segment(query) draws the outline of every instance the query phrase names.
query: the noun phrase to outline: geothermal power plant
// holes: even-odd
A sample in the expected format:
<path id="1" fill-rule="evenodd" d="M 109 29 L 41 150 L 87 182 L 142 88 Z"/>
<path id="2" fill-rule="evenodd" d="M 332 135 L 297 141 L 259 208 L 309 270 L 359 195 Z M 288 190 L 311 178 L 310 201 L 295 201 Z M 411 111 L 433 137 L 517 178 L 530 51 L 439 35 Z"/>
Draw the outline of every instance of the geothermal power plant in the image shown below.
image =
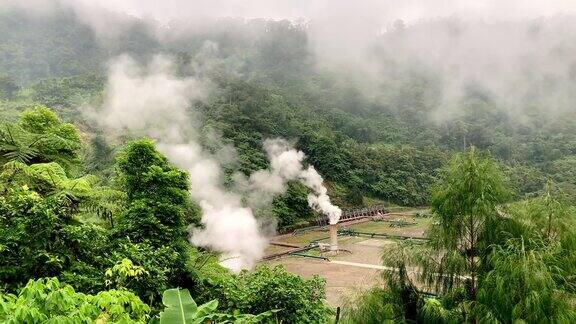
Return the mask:
<path id="1" fill-rule="evenodd" d="M 270 245 L 288 248 L 292 248 L 292 250 L 268 255 L 263 258 L 263 260 L 269 260 L 285 256 L 293 255 L 328 260 L 328 257 L 333 256 L 341 252 L 349 252 L 341 248 L 339 244 L 339 231 L 344 234 L 350 235 L 349 231 L 344 228 L 349 224 L 352 224 L 358 221 L 365 221 L 368 219 L 380 219 L 388 212 L 384 206 L 373 206 L 359 209 L 344 211 L 337 223 L 331 223 L 329 217 L 322 215 L 315 221 L 317 225 L 298 229 L 291 233 L 283 233 L 282 235 L 288 236 L 306 233 L 312 231 L 326 231 L 328 235 L 323 242 L 318 241 L 312 242 L 306 246 L 302 246 L 272 241 Z M 303 253 L 313 250 L 319 250 L 322 256 L 311 256 Z"/>

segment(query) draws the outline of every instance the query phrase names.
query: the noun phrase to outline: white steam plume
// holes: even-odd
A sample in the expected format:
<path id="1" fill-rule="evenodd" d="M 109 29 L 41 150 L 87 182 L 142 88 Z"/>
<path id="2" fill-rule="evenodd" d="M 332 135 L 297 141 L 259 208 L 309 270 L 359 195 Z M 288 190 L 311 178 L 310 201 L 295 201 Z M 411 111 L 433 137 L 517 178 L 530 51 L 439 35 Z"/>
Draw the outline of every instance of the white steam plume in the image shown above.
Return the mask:
<path id="1" fill-rule="evenodd" d="M 311 207 L 318 211 L 323 213 L 329 217 L 330 224 L 336 224 L 340 219 L 342 212 L 340 208 L 332 204 L 328 195 L 326 187 L 323 184 L 323 180 L 320 174 L 311 165 L 307 169 L 302 172 L 300 176 L 306 185 L 312 189 L 314 193 L 308 196 L 308 201 Z"/>
<path id="2" fill-rule="evenodd" d="M 196 129 L 200 127 L 197 116 L 189 109 L 191 101 L 202 99 L 207 91 L 207 83 L 193 78 L 179 78 L 174 76 L 172 62 L 164 56 L 156 56 L 147 67 L 140 66 L 128 56 L 121 56 L 110 64 L 105 100 L 101 111 L 91 112 L 91 116 L 108 128 L 120 130 L 125 129 L 137 135 L 145 135 L 156 139 L 158 148 L 176 165 L 188 171 L 191 183 L 191 194 L 200 203 L 203 227 L 191 230 L 191 243 L 222 252 L 222 264 L 234 271 L 252 267 L 262 256 L 267 243 L 258 220 L 254 217 L 252 209 L 243 205 L 242 195 L 224 188 L 220 154 L 212 155 L 201 147 Z M 293 148 L 284 139 L 265 140 L 264 146 L 270 160 L 271 168 L 254 172 L 246 182 L 244 192 L 248 197 L 248 205 L 254 207 L 268 205 L 274 196 L 284 192 L 288 181 L 298 180 L 313 190 L 308 199 L 311 207 L 329 217 L 331 223 L 337 223 L 342 211 L 331 203 L 321 177 L 313 167 L 303 168 L 304 153 Z M 223 150 L 228 157 L 233 149 L 228 147 Z M 217 141 L 219 137 L 213 137 L 211 141 Z"/>
<path id="3" fill-rule="evenodd" d="M 302 162 L 305 156 L 303 152 L 295 149 L 286 141 L 282 139 L 269 139 L 264 142 L 264 147 L 270 161 L 270 169 L 257 171 L 250 176 L 249 183 L 250 194 L 249 195 L 249 202 L 254 204 L 271 201 L 273 195 L 283 193 L 286 187 L 286 182 L 296 180 L 301 182 L 312 190 L 308 197 L 309 205 L 315 210 L 328 216 L 331 224 L 337 223 L 342 213 L 340 208 L 332 204 L 329 197 L 321 176 L 311 165 L 306 169 L 303 168 Z"/>
<path id="4" fill-rule="evenodd" d="M 219 161 L 204 150 L 198 142 L 198 135 L 194 130 L 198 123 L 188 111 L 191 101 L 202 98 L 206 91 L 206 84 L 193 78 L 178 78 L 174 76 L 171 61 L 161 56 L 155 57 L 147 68 L 141 67 L 126 55 L 115 60 L 110 66 L 105 102 L 102 111 L 98 112 L 98 119 L 106 126 L 116 129 L 127 129 L 136 134 L 149 136 L 157 140 L 159 149 L 174 163 L 189 172 L 191 184 L 191 194 L 199 203 L 202 209 L 202 222 L 205 228 L 192 230 L 191 241 L 195 245 L 208 247 L 223 253 L 223 264 L 232 270 L 237 271 L 244 268 L 251 268 L 257 260 L 261 258 L 267 241 L 260 231 L 259 225 L 250 208 L 243 207 L 240 195 L 226 190 L 222 185 L 222 173 Z"/>

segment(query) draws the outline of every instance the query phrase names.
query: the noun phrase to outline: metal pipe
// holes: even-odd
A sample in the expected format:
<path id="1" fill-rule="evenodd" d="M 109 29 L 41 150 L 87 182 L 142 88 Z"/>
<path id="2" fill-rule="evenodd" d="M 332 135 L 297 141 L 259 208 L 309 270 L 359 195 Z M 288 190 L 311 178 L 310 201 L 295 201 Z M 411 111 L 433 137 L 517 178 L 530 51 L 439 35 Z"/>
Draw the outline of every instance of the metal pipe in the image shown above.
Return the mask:
<path id="1" fill-rule="evenodd" d="M 356 231 L 352 229 L 344 229 L 346 230 L 341 230 L 338 232 L 342 235 L 357 236 L 361 235 L 373 237 L 377 236 L 378 237 L 404 239 L 425 240 L 429 240 L 429 238 L 425 237 L 417 237 L 413 236 L 397 235 L 392 234 L 380 233 L 366 232 Z"/>
<path id="2" fill-rule="evenodd" d="M 296 254 L 300 252 L 304 252 L 318 247 L 318 245 L 316 244 L 309 244 L 308 246 L 283 252 L 277 253 L 263 257 L 262 260 L 269 260 L 277 258 L 295 253 Z"/>
<path id="3" fill-rule="evenodd" d="M 323 237 L 310 241 L 311 244 L 318 244 L 320 240 L 321 241 L 331 238 L 328 235 L 327 237 Z"/>
<path id="4" fill-rule="evenodd" d="M 325 260 L 326 261 L 330 261 L 329 258 L 321 256 L 317 256 L 311 255 L 300 253 L 294 252 L 296 253 L 290 253 L 290 255 L 295 256 L 305 257 L 309 258 Z"/>

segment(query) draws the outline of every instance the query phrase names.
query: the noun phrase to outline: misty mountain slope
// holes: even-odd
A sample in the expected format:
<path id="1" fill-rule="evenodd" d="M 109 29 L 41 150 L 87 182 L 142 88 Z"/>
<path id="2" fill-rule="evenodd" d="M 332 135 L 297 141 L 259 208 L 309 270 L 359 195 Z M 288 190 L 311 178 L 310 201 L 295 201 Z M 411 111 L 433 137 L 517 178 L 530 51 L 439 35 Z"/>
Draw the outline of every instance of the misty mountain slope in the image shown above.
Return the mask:
<path id="1" fill-rule="evenodd" d="M 21 13 L 4 13 L 0 18 L 3 34 L 1 55 L 5 73 L 25 85 L 19 98 L 28 104 L 35 102 L 54 108 L 69 120 L 81 120 L 86 102 L 98 104 L 105 89 L 107 63 L 121 53 L 128 53 L 137 60 L 145 62 L 156 53 L 168 54 L 175 62 L 179 77 L 196 76 L 213 83 L 215 92 L 201 106 L 204 128 L 218 130 L 239 152 L 237 170 L 248 173 L 267 165 L 261 142 L 266 138 L 281 137 L 293 140 L 328 181 L 333 182 L 337 201 L 344 205 L 361 203 L 358 199 L 346 200 L 347 194 L 360 190 L 363 194 L 404 205 L 427 204 L 428 190 L 436 178 L 438 169 L 450 155 L 471 145 L 490 152 L 504 163 L 513 186 L 520 195 L 538 192 L 551 174 L 556 160 L 568 159 L 576 153 L 576 134 L 571 111 L 548 115 L 535 108 L 520 115 L 512 113 L 491 90 L 474 83 L 467 86 L 457 103 L 446 102 L 442 80 L 444 72 L 429 68 L 412 41 L 428 30 L 444 35 L 466 35 L 466 31 L 451 21 L 424 22 L 410 27 L 401 26 L 377 38 L 376 55 L 383 63 L 363 74 L 320 68 L 324 60 L 310 49 L 309 27 L 284 21 L 225 19 L 211 21 L 199 30 L 190 33 L 182 26 L 158 27 L 131 17 L 120 39 L 105 42 L 70 12 L 63 11 L 51 16 L 28 16 Z M 396 51 L 406 56 L 395 56 Z M 99 131 L 86 127 L 89 132 Z"/>
<path id="2" fill-rule="evenodd" d="M 29 82 L 44 78 L 68 76 L 79 74 L 100 68 L 101 64 L 104 59 L 104 54 L 97 44 L 93 33 L 88 27 L 80 25 L 71 15 L 62 14 L 51 17 L 31 17 L 23 13 L 6 12 L 0 14 L 0 69 L 6 73 L 23 82 Z"/>
<path id="3" fill-rule="evenodd" d="M 107 61 L 111 56 L 123 53 L 129 53 L 138 57 L 144 57 L 158 49 L 158 44 L 150 34 L 147 28 L 130 20 L 125 34 L 113 39 L 100 39 L 89 26 L 81 22 L 71 10 L 62 8 L 49 15 L 37 14 L 32 14 L 19 10 L 0 10 L 0 70 L 25 84 L 42 79 L 58 77 L 68 77 L 86 73 L 103 72 Z"/>

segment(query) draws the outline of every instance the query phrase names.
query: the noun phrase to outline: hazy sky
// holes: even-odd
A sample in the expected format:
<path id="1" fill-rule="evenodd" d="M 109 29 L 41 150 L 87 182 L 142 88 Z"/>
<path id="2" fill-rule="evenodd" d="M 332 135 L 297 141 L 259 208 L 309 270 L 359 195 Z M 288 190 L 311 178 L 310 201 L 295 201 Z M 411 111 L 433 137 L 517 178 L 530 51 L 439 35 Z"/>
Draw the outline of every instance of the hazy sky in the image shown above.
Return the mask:
<path id="1" fill-rule="evenodd" d="M 343 8 L 350 8 L 352 13 L 358 13 L 357 8 L 366 8 L 365 12 L 375 16 L 399 18 L 410 21 L 415 19 L 455 15 L 472 16 L 485 19 L 504 19 L 532 17 L 562 13 L 576 13 L 576 1 L 570 0 L 362 0 L 358 1 L 344 0 L 194 0 L 100 0 L 96 1 L 88 0 L 63 0 L 70 2 L 80 2 L 125 12 L 140 16 L 147 16 L 162 20 L 190 17 L 198 15 L 282 18 L 294 19 L 301 18 L 312 18 L 319 15 L 329 14 L 331 10 L 337 10 Z"/>
<path id="2" fill-rule="evenodd" d="M 123 12 L 142 17 L 148 17 L 164 21 L 189 18 L 197 16 L 235 16 L 251 18 L 296 19 L 313 19 L 346 10 L 349 15 L 361 15 L 368 19 L 387 21 L 391 19 L 403 19 L 409 22 L 423 18 L 432 18 L 450 16 L 470 17 L 491 20 L 528 18 L 560 14 L 576 14 L 576 1 L 572 0 L 354 0 L 191 0 L 55 0 L 59 2 L 75 6 L 82 5 L 101 7 L 109 10 Z M 30 8 L 47 8 L 53 0 L 1 0 L 5 4 L 16 4 Z"/>

